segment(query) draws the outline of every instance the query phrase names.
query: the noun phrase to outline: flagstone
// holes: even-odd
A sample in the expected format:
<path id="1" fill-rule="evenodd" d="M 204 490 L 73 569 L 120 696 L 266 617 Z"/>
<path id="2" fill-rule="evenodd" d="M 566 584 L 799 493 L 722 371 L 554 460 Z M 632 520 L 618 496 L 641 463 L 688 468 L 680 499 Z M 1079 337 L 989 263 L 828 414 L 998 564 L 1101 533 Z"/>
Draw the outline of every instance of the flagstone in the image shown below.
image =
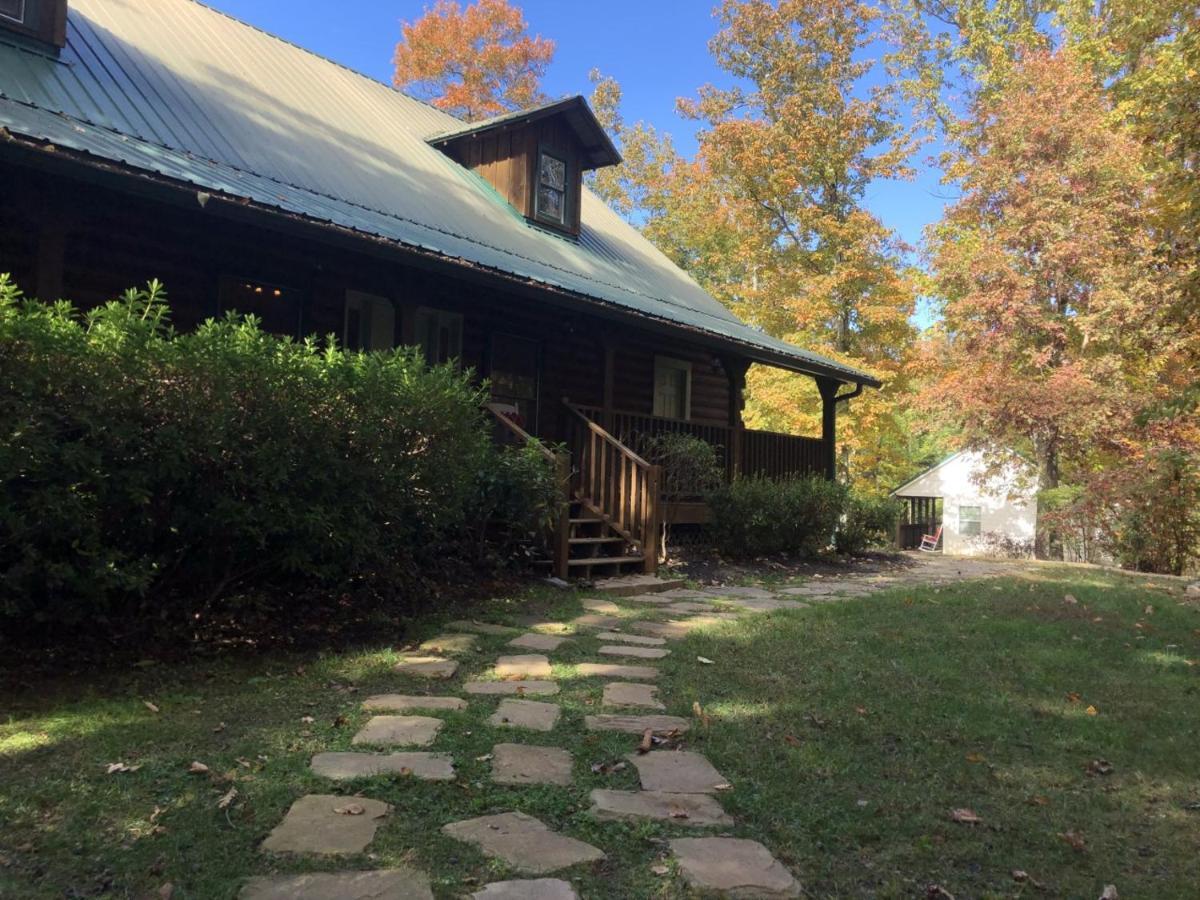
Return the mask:
<path id="1" fill-rule="evenodd" d="M 523 728 L 539 731 L 549 731 L 553 729 L 560 715 L 560 707 L 554 704 L 518 699 L 506 699 L 501 701 L 497 711 L 487 720 L 490 725 Z"/>
<path id="2" fill-rule="evenodd" d="M 659 671 L 653 667 L 610 663 L 580 663 L 575 667 L 580 677 L 595 677 L 618 678 L 633 680 L 649 680 L 656 679 L 659 675 Z"/>
<path id="3" fill-rule="evenodd" d="M 605 656 L 629 657 L 645 659 L 662 659 L 669 655 L 670 651 L 662 648 L 652 647 L 617 645 L 606 645 L 599 648 L 598 653 Z"/>
<path id="4" fill-rule="evenodd" d="M 460 631 L 489 635 L 504 635 L 516 633 L 519 629 L 510 626 L 466 620 L 448 622 L 445 627 Z"/>
<path id="5" fill-rule="evenodd" d="M 621 612 L 621 608 L 615 603 L 609 600 L 595 599 L 585 599 L 580 602 L 584 608 L 594 612 L 612 615 L 616 615 Z"/>
<path id="6" fill-rule="evenodd" d="M 494 668 L 495 675 L 500 678 L 549 678 L 551 674 L 551 668 L 548 657 L 538 654 L 525 654 L 523 655 L 504 655 L 499 657 Z"/>
<path id="7" fill-rule="evenodd" d="M 597 861 L 605 858 L 605 854 L 599 849 L 584 842 L 553 831 L 538 819 L 523 813 L 509 812 L 461 821 L 444 826 L 442 831 L 452 838 L 477 845 L 486 856 L 501 859 L 518 871 L 541 874 L 581 863 Z"/>
<path id="8" fill-rule="evenodd" d="M 641 735 L 648 729 L 656 733 L 685 732 L 690 728 L 689 720 L 679 717 L 663 715 L 635 715 L 601 714 L 597 715 L 585 716 L 585 725 L 588 730 L 597 731 L 617 731 Z"/>
<path id="9" fill-rule="evenodd" d="M 660 593 L 653 594 L 642 594 L 630 596 L 625 598 L 627 601 L 632 602 L 668 606 L 676 602 L 676 598 L 672 598 Z"/>
<path id="10" fill-rule="evenodd" d="M 619 642 L 647 646 L 662 646 L 666 644 L 666 640 L 661 638 L 632 634 L 627 634 L 622 632 L 604 631 L 595 636 L 602 641 Z"/>
<path id="11" fill-rule="evenodd" d="M 726 784 L 726 780 L 703 755 L 689 751 L 675 751 L 662 750 L 641 754 L 633 753 L 627 757 L 638 770 L 641 785 L 644 790 L 686 794 L 715 792 L 718 786 Z"/>
<path id="12" fill-rule="evenodd" d="M 555 747 L 539 746 L 508 743 L 494 745 L 492 752 L 492 780 L 500 784 L 516 785 L 533 784 L 570 785 L 572 781 L 572 771 L 573 763 L 571 755 L 567 750 Z"/>
<path id="13" fill-rule="evenodd" d="M 595 591 L 614 596 L 625 596 L 659 592 L 682 587 L 686 584 L 686 580 L 682 578 L 663 578 L 656 575 L 642 574 L 633 574 L 602 579 L 595 584 Z"/>
<path id="14" fill-rule="evenodd" d="M 340 781 L 383 775 L 395 775 L 410 776 L 420 780 L 447 781 L 456 778 L 451 754 L 415 751 L 386 754 L 347 752 L 326 752 L 315 755 L 311 762 L 311 770 L 318 776 Z"/>
<path id="15" fill-rule="evenodd" d="M 360 853 L 371 841 L 382 820 L 393 808 L 388 804 L 368 798 L 318 794 L 303 796 L 294 802 L 282 821 L 274 828 L 261 845 L 262 851 L 338 855 Z"/>
<path id="16" fill-rule="evenodd" d="M 791 599 L 747 599 L 743 600 L 733 601 L 739 608 L 755 612 L 766 612 L 784 609 L 797 609 L 808 608 L 811 604 Z"/>
<path id="17" fill-rule="evenodd" d="M 544 634 L 528 633 L 520 636 L 509 641 L 507 646 L 535 650 L 552 651 L 568 640 L 567 638 Z"/>
<path id="18" fill-rule="evenodd" d="M 546 620 L 542 617 L 530 615 L 517 617 L 517 621 L 529 630 L 540 633 L 547 634 L 568 635 L 572 633 L 571 627 L 565 623 Z"/>
<path id="19" fill-rule="evenodd" d="M 584 614 L 571 620 L 571 624 L 576 627 L 597 628 L 605 629 L 619 627 L 624 621 L 620 618 L 608 615 L 590 614 Z"/>
<path id="20" fill-rule="evenodd" d="M 352 739 L 351 744 L 356 745 L 366 744 L 385 746 L 399 745 L 416 746 L 426 746 L 434 740 L 444 723 L 441 719 L 427 716 L 379 715 L 371 718 L 367 723 Z"/>
<path id="21" fill-rule="evenodd" d="M 733 824 L 733 820 L 713 797 L 706 794 L 672 793 L 657 791 L 627 791 L 596 789 L 591 792 L 592 807 L 589 811 L 592 816 L 602 820 L 647 818 L 694 826 L 724 826 Z"/>
<path id="22" fill-rule="evenodd" d="M 661 596 L 668 597 L 678 600 L 699 599 L 710 599 L 711 595 L 701 590 L 686 588 L 677 588 L 661 592 Z"/>
<path id="23" fill-rule="evenodd" d="M 437 653 L 463 653 L 472 650 L 478 639 L 478 635 L 466 633 L 441 634 L 418 645 L 420 650 L 429 651 Z"/>
<path id="24" fill-rule="evenodd" d="M 402 712 L 410 710 L 431 710 L 438 711 L 447 710 L 451 711 L 465 709 L 468 703 L 460 697 L 392 694 L 383 694 L 370 696 L 363 701 L 362 708 L 369 711 L 379 711 Z"/>
<path id="25" fill-rule="evenodd" d="M 570 883 L 559 879 L 546 878 L 540 879 L 514 880 L 490 883 L 482 890 L 471 895 L 474 900 L 578 900 L 578 895 Z"/>
<path id="26" fill-rule="evenodd" d="M 713 838 L 682 838 L 670 840 L 670 846 L 685 880 L 695 890 L 722 892 L 726 897 L 787 898 L 800 896 L 802 890 L 793 875 L 760 843 L 745 839 L 717 837 Z"/>
<path id="27" fill-rule="evenodd" d="M 407 868 L 327 873 L 309 873 L 294 875 L 259 876 L 248 879 L 239 893 L 240 900 L 382 900 L 433 900 L 429 879 L 423 873 Z"/>
<path id="28" fill-rule="evenodd" d="M 453 660 L 434 656 L 407 654 L 402 654 L 399 662 L 393 669 L 400 674 L 433 679 L 447 679 L 453 676 L 458 667 L 458 662 Z"/>
<path id="29" fill-rule="evenodd" d="M 552 681 L 526 679 L 518 681 L 497 681 L 477 680 L 465 682 L 464 689 L 468 694 L 483 695 L 551 695 L 559 693 L 559 685 Z"/>
<path id="30" fill-rule="evenodd" d="M 621 682 L 614 682 L 605 685 L 603 690 L 602 705 L 612 707 L 638 707 L 662 710 L 666 708 L 657 698 L 657 689 L 655 685 Z"/>
<path id="31" fill-rule="evenodd" d="M 709 588 L 705 591 L 709 596 L 722 597 L 730 597 L 768 599 L 773 596 L 772 592 L 758 587 L 740 586 L 729 586 L 717 585 Z"/>
<path id="32" fill-rule="evenodd" d="M 714 611 L 714 603 L 703 603 L 691 601 L 680 601 L 672 604 L 666 608 L 669 612 L 689 614 L 696 613 L 710 613 Z"/>

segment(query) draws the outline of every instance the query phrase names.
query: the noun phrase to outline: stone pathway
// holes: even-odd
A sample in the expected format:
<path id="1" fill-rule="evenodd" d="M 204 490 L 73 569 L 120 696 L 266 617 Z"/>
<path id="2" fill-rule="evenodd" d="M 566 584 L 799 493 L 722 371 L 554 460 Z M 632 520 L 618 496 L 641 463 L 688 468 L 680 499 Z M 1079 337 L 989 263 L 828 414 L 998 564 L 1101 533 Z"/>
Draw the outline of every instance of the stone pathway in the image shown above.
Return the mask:
<path id="1" fill-rule="evenodd" d="M 457 776 L 453 754 L 436 750 L 445 732 L 462 728 L 461 712 L 474 707 L 491 712 L 484 727 L 496 730 L 491 752 L 476 759 L 490 769 L 490 781 L 508 791 L 561 790 L 576 783 L 577 760 L 549 735 L 584 729 L 597 734 L 589 740 L 625 740 L 628 754 L 612 768 L 636 772 L 639 790 L 591 789 L 589 809 L 573 809 L 599 822 L 656 822 L 682 835 L 709 828 L 698 836 L 670 838 L 666 844 L 678 875 L 691 890 L 726 897 L 797 897 L 802 890 L 794 875 L 759 842 L 728 835 L 741 825 L 722 806 L 720 796 L 737 788 L 698 749 L 704 741 L 691 733 L 692 719 L 666 713 L 689 711 L 693 698 L 658 693 L 659 663 L 672 653 L 669 645 L 699 628 L 721 628 L 742 616 L 804 609 L 813 604 L 840 601 L 907 583 L 937 584 L 1004 573 L 1003 564 L 956 560 L 920 560 L 907 572 L 820 578 L 771 590 L 753 586 L 708 586 L 700 590 L 635 576 L 597 589 L 605 595 L 581 601 L 586 612 L 564 623 L 522 616 L 520 629 L 488 622 L 462 620 L 446 624 L 447 631 L 400 655 L 394 669 L 402 689 L 417 690 L 456 678 L 461 661 L 472 674 L 458 683 L 463 696 L 398 693 L 370 695 L 360 705 L 371 717 L 349 742 L 364 751 L 329 750 L 312 756 L 310 773 L 333 784 L 360 782 L 354 795 L 314 794 L 299 797 L 260 845 L 264 853 L 323 857 L 367 854 L 379 828 L 388 828 L 393 807 L 369 796 L 370 779 L 410 780 L 417 791 L 421 782 L 452 782 Z M 523 875 L 542 876 L 605 860 L 604 849 L 562 832 L 515 808 L 490 811 L 485 800 L 479 809 L 490 814 L 442 825 L 442 833 Z M 397 868 L 253 877 L 241 887 L 242 900 L 395 898 L 421 900 L 432 897 L 429 878 L 417 870 Z M 577 891 L 565 877 L 511 878 L 480 886 L 471 896 L 491 900 L 578 900 Z M 561 691 L 547 653 L 565 656 L 559 677 L 572 679 L 604 713 L 565 716 L 559 704 L 526 697 L 552 697 Z M 481 646 L 499 647 L 518 652 L 497 654 L 480 672 Z M 674 665 L 700 665 L 706 662 L 672 658 Z M 430 749 L 391 751 L 393 747 Z"/>

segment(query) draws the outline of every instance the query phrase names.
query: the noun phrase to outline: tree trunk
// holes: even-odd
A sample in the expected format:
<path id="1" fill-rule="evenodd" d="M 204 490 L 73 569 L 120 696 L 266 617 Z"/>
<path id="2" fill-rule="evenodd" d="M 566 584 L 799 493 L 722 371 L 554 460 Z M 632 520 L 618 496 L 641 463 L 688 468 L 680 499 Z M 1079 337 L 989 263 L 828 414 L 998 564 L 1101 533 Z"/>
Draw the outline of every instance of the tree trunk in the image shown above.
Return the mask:
<path id="1" fill-rule="evenodd" d="M 1044 517 L 1044 504 L 1039 504 L 1037 515 L 1035 547 L 1035 554 L 1038 559 L 1063 560 L 1063 545 L 1061 535 L 1056 527 L 1046 521 Z M 1038 490 L 1042 491 L 1057 488 L 1059 484 L 1059 456 L 1056 435 L 1045 440 L 1040 446 L 1036 445 L 1038 464 Z"/>

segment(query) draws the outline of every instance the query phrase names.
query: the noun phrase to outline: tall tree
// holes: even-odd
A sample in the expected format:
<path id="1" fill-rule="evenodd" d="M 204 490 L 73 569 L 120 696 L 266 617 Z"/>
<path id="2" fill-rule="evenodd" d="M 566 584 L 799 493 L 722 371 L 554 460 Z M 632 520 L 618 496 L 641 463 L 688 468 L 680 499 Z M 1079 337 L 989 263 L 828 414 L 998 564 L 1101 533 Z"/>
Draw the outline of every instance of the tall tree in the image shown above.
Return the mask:
<path id="1" fill-rule="evenodd" d="M 1094 74 L 1073 51 L 1032 51 L 1014 65 L 1002 86 L 979 94 L 969 117 L 956 129 L 957 145 L 948 174 L 963 192 L 930 235 L 930 260 L 949 335 L 945 372 L 929 399 L 963 427 L 965 439 L 974 446 L 1026 451 L 1036 460 L 1041 489 L 1052 490 L 1060 485 L 1067 464 L 1077 476 L 1118 446 L 1141 399 L 1152 386 L 1163 334 L 1158 314 L 1167 300 L 1163 282 L 1156 277 L 1156 244 L 1148 222 L 1149 181 L 1136 140 L 1112 118 L 1112 108 Z M 1039 538 L 1040 551 L 1054 555 L 1056 535 L 1042 523 Z"/>
<path id="2" fill-rule="evenodd" d="M 439 0 L 416 21 L 402 23 L 402 36 L 394 55 L 394 84 L 469 122 L 532 105 L 544 99 L 539 85 L 554 55 L 555 42 L 538 36 L 530 36 L 522 11 L 505 0 L 478 0 L 464 9 L 454 0 Z"/>

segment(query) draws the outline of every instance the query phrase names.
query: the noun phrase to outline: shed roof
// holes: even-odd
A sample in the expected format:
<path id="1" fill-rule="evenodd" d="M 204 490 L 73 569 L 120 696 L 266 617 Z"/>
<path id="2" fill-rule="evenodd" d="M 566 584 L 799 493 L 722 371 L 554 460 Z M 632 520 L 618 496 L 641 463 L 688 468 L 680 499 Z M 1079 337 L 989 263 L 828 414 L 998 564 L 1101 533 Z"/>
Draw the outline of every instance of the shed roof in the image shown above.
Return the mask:
<path id="1" fill-rule="evenodd" d="M 743 323 L 588 190 L 583 191 L 579 241 L 568 240 L 522 221 L 474 176 L 427 142 L 464 128 L 462 121 L 389 87 L 192 0 L 71 0 L 66 46 L 58 58 L 0 40 L 0 126 L 17 139 L 45 143 L 327 225 L 478 266 L 688 330 L 771 365 L 878 387 L 879 381 L 867 373 L 774 338 Z"/>

